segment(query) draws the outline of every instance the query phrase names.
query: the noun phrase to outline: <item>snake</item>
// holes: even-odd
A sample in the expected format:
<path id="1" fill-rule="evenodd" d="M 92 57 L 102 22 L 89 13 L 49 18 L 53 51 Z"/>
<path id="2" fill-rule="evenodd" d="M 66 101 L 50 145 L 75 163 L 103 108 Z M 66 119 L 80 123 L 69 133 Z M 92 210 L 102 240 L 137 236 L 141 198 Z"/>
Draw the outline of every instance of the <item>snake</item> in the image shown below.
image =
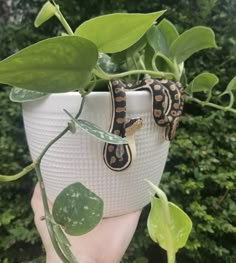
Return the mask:
<path id="1" fill-rule="evenodd" d="M 126 85 L 120 80 L 116 80 L 114 81 L 110 81 L 108 86 L 111 94 L 112 102 L 112 115 L 110 127 L 109 132 L 122 137 L 129 140 L 130 143 L 116 145 L 118 144 L 105 143 L 103 154 L 105 163 L 111 170 L 117 171 L 121 171 L 129 167 L 136 152 L 135 147 L 134 140 L 133 136 L 136 131 L 141 128 L 143 123 L 141 118 L 135 118 L 126 120 L 126 94 L 125 89 Z"/>
<path id="2" fill-rule="evenodd" d="M 109 143 L 105 143 L 103 154 L 104 161 L 108 168 L 115 171 L 123 171 L 129 167 L 136 154 L 134 135 L 138 129 L 142 127 L 143 123 L 142 119 L 139 117 L 131 119 L 126 119 L 126 90 L 148 90 L 152 96 L 152 112 L 154 120 L 158 126 L 165 128 L 165 140 L 173 140 L 179 123 L 180 116 L 182 115 L 184 102 L 183 88 L 179 82 L 175 82 L 165 79 L 157 79 L 147 78 L 133 83 L 129 83 L 119 80 L 111 80 L 108 85 L 111 96 L 112 104 L 112 116 L 109 131 L 110 132 L 124 138 L 129 142 L 127 144 L 119 145 Z"/>

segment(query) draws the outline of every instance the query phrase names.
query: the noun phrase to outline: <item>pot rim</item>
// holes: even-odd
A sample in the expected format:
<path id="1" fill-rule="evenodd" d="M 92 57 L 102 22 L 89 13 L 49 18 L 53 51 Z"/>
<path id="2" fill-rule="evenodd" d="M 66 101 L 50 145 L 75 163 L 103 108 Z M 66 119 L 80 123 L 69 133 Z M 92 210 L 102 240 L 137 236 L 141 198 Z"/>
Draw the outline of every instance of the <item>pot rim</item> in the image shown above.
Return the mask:
<path id="1" fill-rule="evenodd" d="M 82 95 L 78 92 L 74 91 L 69 91 L 71 92 L 57 93 L 52 93 L 48 95 L 51 96 L 73 96 L 77 95 L 80 96 Z M 142 95 L 146 96 L 147 94 L 151 94 L 146 90 L 126 90 L 126 94 L 137 94 L 138 96 Z M 102 94 L 102 95 L 107 94 L 111 95 L 110 94 L 110 91 L 93 91 L 88 94 L 85 96 L 89 96 L 94 95 L 92 96 L 98 95 L 98 96 Z"/>
<path id="2" fill-rule="evenodd" d="M 30 110 L 35 109 L 42 111 L 56 111 L 58 110 L 63 111 L 64 108 L 71 112 L 77 111 L 78 106 L 80 103 L 82 98 L 80 92 L 69 92 L 65 93 L 54 93 L 44 98 L 34 101 L 30 101 L 22 103 L 23 105 L 23 111 L 26 109 Z M 152 98 L 151 93 L 145 90 L 137 91 L 131 90 L 126 92 L 127 100 L 127 110 L 131 112 L 136 112 L 136 111 L 140 112 L 144 111 L 145 112 L 151 111 L 152 103 Z M 111 95 L 109 91 L 100 92 L 96 91 L 90 93 L 86 96 L 85 105 L 83 112 L 89 109 L 99 111 L 103 111 L 107 109 L 111 109 Z M 94 109 L 94 104 L 96 106 Z"/>

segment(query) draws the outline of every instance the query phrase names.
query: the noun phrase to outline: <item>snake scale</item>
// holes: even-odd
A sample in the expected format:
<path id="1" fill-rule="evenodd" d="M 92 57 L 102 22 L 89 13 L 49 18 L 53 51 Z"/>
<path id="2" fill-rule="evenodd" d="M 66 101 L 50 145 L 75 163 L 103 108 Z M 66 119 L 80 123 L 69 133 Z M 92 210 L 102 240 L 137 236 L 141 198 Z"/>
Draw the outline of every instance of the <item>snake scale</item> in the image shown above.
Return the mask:
<path id="1" fill-rule="evenodd" d="M 119 145 L 107 143 L 105 144 L 104 149 L 103 156 L 105 164 L 112 170 L 117 171 L 121 171 L 129 167 L 136 153 L 133 135 L 138 129 L 142 127 L 143 122 L 141 118 L 126 119 L 126 90 L 148 90 L 152 95 L 152 107 L 154 119 L 157 125 L 165 128 L 165 137 L 168 141 L 173 139 L 183 110 L 184 99 L 183 90 L 179 82 L 174 82 L 164 79 L 161 80 L 148 78 L 132 84 L 119 80 L 114 80 L 109 82 L 109 89 L 111 94 L 112 104 L 112 118 L 109 131 L 112 133 L 127 139 L 129 143 L 124 145 Z"/>

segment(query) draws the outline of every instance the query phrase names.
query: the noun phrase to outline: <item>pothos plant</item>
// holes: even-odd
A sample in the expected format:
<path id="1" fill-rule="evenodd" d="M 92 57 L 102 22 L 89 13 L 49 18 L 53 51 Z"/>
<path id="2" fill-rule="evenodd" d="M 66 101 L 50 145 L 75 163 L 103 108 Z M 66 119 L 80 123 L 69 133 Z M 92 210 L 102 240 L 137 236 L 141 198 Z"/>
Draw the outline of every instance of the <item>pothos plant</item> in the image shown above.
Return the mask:
<path id="1" fill-rule="evenodd" d="M 234 92 L 236 88 L 236 77 L 233 78 L 223 92 L 215 92 L 214 87 L 219 81 L 218 77 L 212 73 L 206 72 L 201 73 L 189 82 L 185 73 L 184 62 L 193 54 L 203 49 L 216 47 L 214 32 L 209 27 L 196 26 L 180 34 L 172 23 L 166 19 L 158 19 L 164 14 L 166 10 L 147 14 L 130 14 L 120 13 L 101 16 L 89 20 L 83 23 L 73 32 L 60 10 L 58 5 L 53 1 L 49 1 L 44 4 L 35 21 L 35 26 L 38 27 L 52 17 L 56 16 L 66 31 L 60 36 L 54 37 L 41 41 L 28 47 L 5 59 L 0 62 L 0 83 L 6 84 L 13 87 L 10 94 L 10 100 L 17 102 L 23 102 L 37 100 L 54 93 L 76 91 L 80 93 L 83 99 L 77 114 L 75 117 L 66 112 L 72 119 L 62 132 L 46 145 L 40 156 L 20 172 L 12 176 L 0 175 L 0 182 L 7 182 L 17 180 L 31 171 L 35 170 L 40 184 L 45 212 L 45 219 L 51 239 L 57 253 L 63 262 L 77 262 L 69 248 L 70 244 L 64 233 L 75 235 L 85 234 L 96 226 L 102 218 L 103 204 L 102 199 L 78 182 L 67 187 L 59 194 L 54 203 L 51 214 L 48 205 L 47 198 L 40 168 L 41 161 L 49 148 L 67 132 L 74 132 L 77 125 L 98 138 L 109 142 L 107 138 L 113 138 L 113 143 L 126 144 L 126 140 L 95 127 L 90 123 L 79 119 L 87 95 L 94 90 L 106 89 L 109 81 L 115 79 L 134 79 L 139 80 L 147 77 L 180 81 L 185 89 L 185 100 L 191 100 L 201 105 L 235 113 L 234 105 Z M 148 228 L 151 238 L 167 251 L 168 263 L 175 263 L 175 253 L 186 244 L 192 224 L 188 216 L 176 206 L 168 201 L 164 193 L 156 186 L 148 182 L 159 198 L 152 196 L 151 201 L 151 211 L 148 218 Z M 220 97 L 228 95 L 228 104 L 215 104 L 211 98 L 216 95 Z M 93 133 L 93 129 L 99 129 L 99 135 L 102 131 L 103 136 L 99 136 Z M 89 206 L 89 210 L 81 209 L 84 205 Z M 89 213 L 95 213 L 100 216 L 94 217 Z M 202 99 L 198 98 L 199 93 L 203 94 Z"/>

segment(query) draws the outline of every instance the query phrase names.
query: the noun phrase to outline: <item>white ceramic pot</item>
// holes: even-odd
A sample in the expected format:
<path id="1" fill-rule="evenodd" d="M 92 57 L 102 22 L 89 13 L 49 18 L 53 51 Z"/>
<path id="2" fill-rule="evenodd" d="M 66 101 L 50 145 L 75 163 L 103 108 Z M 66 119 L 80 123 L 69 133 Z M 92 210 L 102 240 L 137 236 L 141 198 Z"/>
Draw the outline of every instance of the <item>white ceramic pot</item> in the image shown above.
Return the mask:
<path id="1" fill-rule="evenodd" d="M 169 142 L 164 140 L 164 129 L 157 126 L 153 118 L 151 106 L 152 102 L 151 95 L 146 91 L 129 91 L 127 94 L 127 118 L 141 117 L 144 123 L 142 128 L 138 130 L 135 136 L 136 140 L 137 153 L 136 158 L 132 163 L 129 168 L 121 172 L 116 172 L 109 169 L 105 164 L 103 160 L 103 151 L 104 143 L 96 139 L 78 128 L 75 134 L 68 133 L 51 147 L 43 159 L 41 169 L 49 199 L 53 201 L 59 192 L 68 185 L 74 182 L 80 182 L 101 197 L 104 201 L 104 217 L 116 216 L 140 209 L 150 202 L 149 185 L 143 180 L 146 178 L 158 185 L 166 162 L 169 146 Z M 33 102 L 28 102 L 23 104 L 23 116 L 27 139 L 32 158 L 36 159 L 47 143 L 66 127 L 69 120 L 63 109 L 67 109 L 71 114 L 75 115 L 78 111 L 81 101 L 80 94 L 73 92 L 61 94 L 54 94 L 44 99 Z M 109 130 L 111 119 L 111 110 L 112 106 L 109 92 L 92 92 L 86 98 L 84 108 L 80 118 L 85 119 L 94 123 L 105 130 Z"/>

